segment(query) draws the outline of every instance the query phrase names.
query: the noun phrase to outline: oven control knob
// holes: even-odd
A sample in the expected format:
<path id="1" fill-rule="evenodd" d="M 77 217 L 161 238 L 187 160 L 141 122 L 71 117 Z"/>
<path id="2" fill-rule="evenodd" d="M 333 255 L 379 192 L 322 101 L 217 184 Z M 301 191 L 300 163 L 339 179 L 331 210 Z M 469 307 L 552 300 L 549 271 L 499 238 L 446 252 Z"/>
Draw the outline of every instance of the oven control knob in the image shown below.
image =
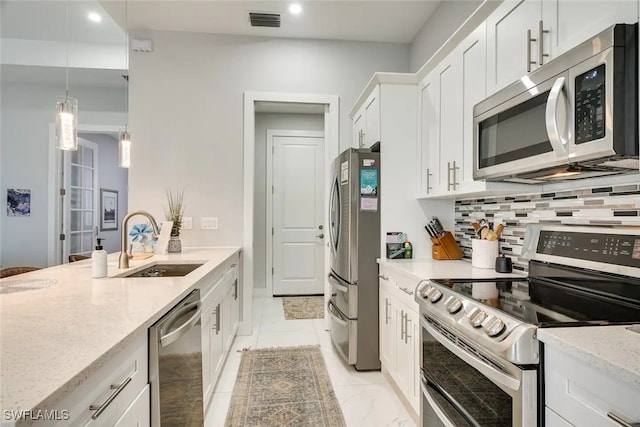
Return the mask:
<path id="1" fill-rule="evenodd" d="M 482 326 L 483 321 L 487 318 L 487 314 L 479 308 L 477 307 L 473 307 L 469 312 L 467 315 L 469 322 L 472 326 L 477 328 Z"/>
<path id="2" fill-rule="evenodd" d="M 462 303 L 459 299 L 454 296 L 449 296 L 444 302 L 445 306 L 447 310 L 450 314 L 454 314 L 460 311 L 462 307 Z"/>
<path id="3" fill-rule="evenodd" d="M 488 316 L 482 324 L 482 328 L 487 335 L 491 337 L 497 337 L 505 330 L 505 326 L 504 322 L 500 319 L 493 316 Z"/>
<path id="4" fill-rule="evenodd" d="M 430 292 L 429 297 L 430 302 L 432 303 L 436 303 L 441 299 L 443 295 L 441 291 L 437 289 L 434 288 L 432 292 Z"/>
<path id="5" fill-rule="evenodd" d="M 428 298 L 430 292 L 435 288 L 430 285 L 425 285 L 420 291 L 421 296 L 426 299 L 427 298 Z"/>

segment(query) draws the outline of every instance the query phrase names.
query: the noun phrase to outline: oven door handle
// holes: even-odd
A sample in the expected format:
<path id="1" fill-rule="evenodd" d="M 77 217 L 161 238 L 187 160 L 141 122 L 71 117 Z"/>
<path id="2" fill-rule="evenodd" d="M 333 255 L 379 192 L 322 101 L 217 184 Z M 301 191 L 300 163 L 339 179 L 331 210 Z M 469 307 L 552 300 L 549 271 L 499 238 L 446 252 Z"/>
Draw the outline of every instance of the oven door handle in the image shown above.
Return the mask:
<path id="1" fill-rule="evenodd" d="M 501 372 L 484 362 L 471 355 L 458 347 L 440 334 L 435 328 L 428 324 L 423 316 L 421 316 L 421 324 L 436 340 L 450 351 L 467 363 L 482 373 L 483 375 L 502 386 L 514 391 L 519 391 L 521 382 L 518 379 Z"/>
<path id="2" fill-rule="evenodd" d="M 430 406 L 436 414 L 445 427 L 457 427 L 447 416 L 437 403 L 432 397 L 430 392 L 427 388 L 424 381 L 420 380 L 420 385 L 422 392 L 425 398 L 428 402 Z"/>
<path id="3" fill-rule="evenodd" d="M 329 273 L 328 278 L 328 279 L 332 286 L 336 287 L 339 291 L 346 293 L 349 291 L 348 286 L 342 285 L 341 280 L 332 273 Z"/>
<path id="4" fill-rule="evenodd" d="M 336 322 L 342 326 L 346 326 L 348 325 L 348 321 L 346 321 L 342 318 L 341 313 L 337 312 L 338 311 L 337 309 L 331 301 L 329 301 L 328 304 L 328 311 L 331 316 Z"/>
<path id="5" fill-rule="evenodd" d="M 560 103 L 563 88 L 565 84 L 565 77 L 563 76 L 557 79 L 553 85 L 548 97 L 545 114 L 545 122 L 550 144 L 557 156 L 563 156 L 567 154 L 567 150 L 568 140 L 562 136 L 558 125 L 557 110 Z M 570 120 L 570 117 L 566 117 L 567 124 Z"/>

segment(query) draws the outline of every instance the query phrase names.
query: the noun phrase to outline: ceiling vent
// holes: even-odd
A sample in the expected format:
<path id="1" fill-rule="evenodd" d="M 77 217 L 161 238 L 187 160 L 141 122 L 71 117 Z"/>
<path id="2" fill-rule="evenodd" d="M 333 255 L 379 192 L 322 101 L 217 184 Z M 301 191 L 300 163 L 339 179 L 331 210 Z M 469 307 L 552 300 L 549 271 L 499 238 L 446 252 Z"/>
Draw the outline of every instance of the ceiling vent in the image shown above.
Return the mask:
<path id="1" fill-rule="evenodd" d="M 249 14 L 250 22 L 252 27 L 272 27 L 279 28 L 281 23 L 281 19 L 280 14 L 268 13 L 264 13 L 250 12 Z"/>

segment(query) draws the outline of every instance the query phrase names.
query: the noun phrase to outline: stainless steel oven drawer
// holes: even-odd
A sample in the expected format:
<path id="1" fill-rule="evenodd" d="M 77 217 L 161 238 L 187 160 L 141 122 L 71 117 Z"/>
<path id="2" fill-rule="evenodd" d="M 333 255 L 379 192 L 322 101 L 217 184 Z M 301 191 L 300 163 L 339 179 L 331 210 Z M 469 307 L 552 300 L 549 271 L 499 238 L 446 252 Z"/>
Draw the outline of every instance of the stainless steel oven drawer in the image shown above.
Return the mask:
<path id="1" fill-rule="evenodd" d="M 331 286 L 331 299 L 336 308 L 349 319 L 358 319 L 358 286 L 345 281 L 334 273 L 332 271 L 328 277 L 329 282 Z"/>
<path id="2" fill-rule="evenodd" d="M 352 365 L 356 363 L 357 359 L 357 320 L 349 319 L 337 309 L 333 301 L 329 301 L 328 306 L 328 311 L 330 318 L 330 331 L 331 337 L 337 349 L 348 363 Z"/>

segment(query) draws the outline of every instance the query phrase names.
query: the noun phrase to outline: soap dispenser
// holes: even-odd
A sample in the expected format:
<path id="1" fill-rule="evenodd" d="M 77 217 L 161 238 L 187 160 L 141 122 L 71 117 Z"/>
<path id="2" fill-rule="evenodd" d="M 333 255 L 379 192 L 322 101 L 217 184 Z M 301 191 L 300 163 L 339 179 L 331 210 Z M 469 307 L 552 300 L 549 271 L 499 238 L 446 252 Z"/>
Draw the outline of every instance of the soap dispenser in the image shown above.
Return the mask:
<path id="1" fill-rule="evenodd" d="M 91 256 L 92 260 L 92 278 L 102 278 L 107 276 L 107 252 L 102 248 L 101 242 L 105 238 L 97 238 L 97 243 L 94 251 L 93 251 Z"/>

